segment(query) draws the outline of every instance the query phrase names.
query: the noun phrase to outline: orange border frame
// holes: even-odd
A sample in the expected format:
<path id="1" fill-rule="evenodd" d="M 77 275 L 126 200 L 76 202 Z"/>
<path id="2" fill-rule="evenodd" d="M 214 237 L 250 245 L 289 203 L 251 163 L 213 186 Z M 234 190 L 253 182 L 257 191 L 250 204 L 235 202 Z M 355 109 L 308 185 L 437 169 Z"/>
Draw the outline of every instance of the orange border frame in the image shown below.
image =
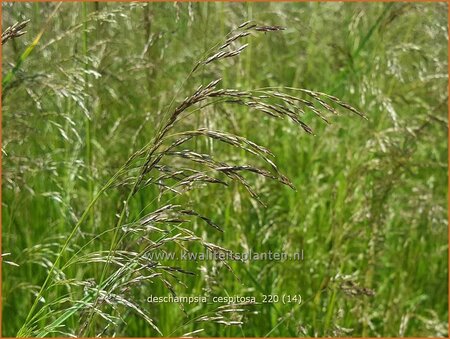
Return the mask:
<path id="1" fill-rule="evenodd" d="M 400 2 L 441 3 L 447 3 L 447 30 L 448 38 L 447 55 L 448 59 L 447 62 L 448 78 L 447 82 L 448 90 L 448 94 L 450 94 L 450 40 L 450 0 L 445 1 L 435 0 L 322 0 L 318 1 L 296 0 L 276 0 L 272 1 L 264 0 L 252 0 L 248 1 L 242 0 L 180 0 L 176 1 L 172 0 L 134 0 L 133 2 L 221 2 L 345 2 Z M 450 127 L 448 124 L 447 129 L 447 150 L 448 154 L 447 165 L 447 215 L 448 243 L 450 240 L 450 213 L 450 200 L 448 194 L 450 190 L 450 183 L 449 179 L 450 175 Z M 60 2 L 132 2 L 129 0 L 63 0 Z M 447 279 L 448 291 L 448 304 L 450 312 L 450 246 L 448 246 L 448 273 Z M 54 0 L 10 0 L 8 1 L 0 0 L 1 3 L 6 2 L 59 2 Z M 0 267 L 0 306 L 2 306 L 2 270 Z M 2 135 L 2 116 L 1 111 L 2 103 L 2 99 L 0 94 L 0 138 Z M 2 333 L 2 317 L 3 307 L 0 307 L 0 338 L 3 338 Z M 2 183 L 2 152 L 0 152 L 0 183 Z M 0 204 L 0 235 L 2 234 L 2 205 Z M 2 263 L 2 236 L 0 236 L 0 265 Z M 448 98 L 448 115 L 447 117 L 450 121 L 450 98 Z M 0 63 L 2 60 L 2 45 L 0 42 Z M 0 185 L 0 202 L 2 195 L 2 185 Z M 117 339 L 132 339 L 127 337 L 117 337 Z M 0 29 L 3 33 L 2 21 L 0 21 Z M 2 74 L 0 71 L 0 85 L 2 81 Z M 0 14 L 2 17 L 2 6 L 0 6 Z M 447 323 L 450 328 L 450 316 Z M 0 149 L 2 146 L 2 139 L 0 139 Z M 67 339 L 64 337 L 60 337 L 56 339 Z M 241 338 L 226 338 L 229 339 L 243 339 Z M 450 337 L 450 329 L 447 336 Z M 396 339 L 392 338 L 387 337 L 387 339 Z M 350 339 L 351 337 L 343 337 Z M 287 338 L 279 338 L 282 339 L 289 339 Z M 374 339 L 376 338 L 367 338 Z"/>

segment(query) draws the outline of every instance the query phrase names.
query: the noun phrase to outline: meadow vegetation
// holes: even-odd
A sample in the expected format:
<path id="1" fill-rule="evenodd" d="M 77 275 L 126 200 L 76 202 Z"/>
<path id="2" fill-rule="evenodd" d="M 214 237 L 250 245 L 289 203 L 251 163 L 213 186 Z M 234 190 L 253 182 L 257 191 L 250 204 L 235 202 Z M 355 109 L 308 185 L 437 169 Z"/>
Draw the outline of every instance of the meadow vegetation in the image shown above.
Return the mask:
<path id="1" fill-rule="evenodd" d="M 2 3 L 2 336 L 93 336 L 352 337 L 448 336 L 447 122 L 447 26 L 447 3 L 44 3 Z M 173 296 L 254 297 L 257 302 L 149 303 L 148 297 Z M 303 253 L 303 260 L 233 260 L 233 254 L 251 252 Z M 156 253 L 198 253 L 229 254 L 228 260 L 181 260 L 151 257 Z M 263 302 L 263 296 L 301 296 L 301 302 Z"/>

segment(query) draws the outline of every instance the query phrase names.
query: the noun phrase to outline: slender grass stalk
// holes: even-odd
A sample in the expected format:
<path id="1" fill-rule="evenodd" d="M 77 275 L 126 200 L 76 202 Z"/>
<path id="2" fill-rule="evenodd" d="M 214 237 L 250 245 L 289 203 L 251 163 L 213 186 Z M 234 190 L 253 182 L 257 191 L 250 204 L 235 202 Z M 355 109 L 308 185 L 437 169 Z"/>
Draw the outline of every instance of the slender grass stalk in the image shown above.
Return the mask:
<path id="1" fill-rule="evenodd" d="M 323 334 L 324 336 L 328 335 L 328 331 L 330 327 L 333 317 L 334 308 L 336 300 L 336 289 L 333 289 L 331 293 L 330 299 L 327 306 L 327 310 L 325 318 L 324 330 Z"/>
<path id="2" fill-rule="evenodd" d="M 87 172 L 87 177 L 90 179 L 87 181 L 88 187 L 88 197 L 91 202 L 94 198 L 94 185 L 93 174 L 92 167 L 93 169 L 92 148 L 92 126 L 93 112 L 92 108 L 90 111 L 90 115 L 86 115 L 85 120 L 85 145 L 86 149 L 85 157 Z M 88 3 L 83 1 L 82 6 L 83 32 L 82 37 L 82 41 L 84 61 L 84 67 L 85 71 L 84 78 L 85 92 L 88 93 L 89 89 L 89 78 L 88 74 L 89 66 L 88 43 Z M 94 227 L 94 221 L 95 212 L 93 207 L 89 214 L 89 220 L 90 226 Z M 87 102 L 86 107 L 90 107 L 89 102 Z M 89 95 L 85 99 L 89 101 Z"/>
<path id="3" fill-rule="evenodd" d="M 23 64 L 38 44 L 42 37 L 48 27 L 51 20 L 55 15 L 58 11 L 62 3 L 63 2 L 59 2 L 53 11 L 49 16 L 46 21 L 43 27 L 36 36 L 32 42 L 25 50 L 21 55 L 17 61 L 14 67 L 3 77 L 2 82 L 2 97 L 10 86 L 12 80 Z"/>
<path id="4" fill-rule="evenodd" d="M 64 243 L 48 273 L 46 278 L 39 291 L 23 325 L 17 333 L 17 337 L 24 337 L 29 336 L 29 330 L 27 326 L 30 320 L 32 320 L 33 314 L 47 287 L 53 275 L 53 273 L 58 266 L 62 257 L 66 250 L 71 240 L 72 240 L 76 233 L 87 218 L 89 214 L 91 209 L 96 203 L 100 197 L 114 182 L 120 173 L 122 169 L 122 167 L 100 190 L 94 198 L 88 205 L 84 211 L 76 225 L 74 227 Z"/>

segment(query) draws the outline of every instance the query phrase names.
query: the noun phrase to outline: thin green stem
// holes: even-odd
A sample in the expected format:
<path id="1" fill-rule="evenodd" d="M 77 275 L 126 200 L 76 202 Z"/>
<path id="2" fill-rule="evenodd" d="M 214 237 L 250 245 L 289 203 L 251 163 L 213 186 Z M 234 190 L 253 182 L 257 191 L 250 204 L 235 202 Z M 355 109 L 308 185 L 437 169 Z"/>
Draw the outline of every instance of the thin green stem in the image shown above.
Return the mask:
<path id="1" fill-rule="evenodd" d="M 27 327 L 38 304 L 41 299 L 53 273 L 59 264 L 60 261 L 63 254 L 66 250 L 70 242 L 83 223 L 86 219 L 91 209 L 95 204 L 100 197 L 111 185 L 116 179 L 122 170 L 122 167 L 102 188 L 97 194 L 84 211 L 82 215 L 65 242 L 58 254 L 40 290 L 37 295 L 33 304 L 22 327 L 20 329 L 17 334 L 18 337 L 27 336 Z"/>
<path id="2" fill-rule="evenodd" d="M 94 197 L 94 181 L 92 177 L 93 172 L 92 171 L 93 166 L 92 161 L 92 116 L 87 115 L 85 119 L 85 144 L 86 148 L 85 151 L 86 152 L 85 157 L 87 172 L 87 176 L 88 194 L 89 201 L 92 201 Z M 82 40 L 84 61 L 84 67 L 85 71 L 84 78 L 84 88 L 86 94 L 89 89 L 88 83 L 89 81 L 88 72 L 89 67 L 88 60 L 88 36 L 87 3 L 83 1 L 82 6 L 83 28 Z M 91 209 L 89 215 L 89 222 L 92 227 L 94 223 L 94 209 Z M 85 107 L 89 107 L 88 103 Z M 92 109 L 91 112 L 92 115 Z"/>

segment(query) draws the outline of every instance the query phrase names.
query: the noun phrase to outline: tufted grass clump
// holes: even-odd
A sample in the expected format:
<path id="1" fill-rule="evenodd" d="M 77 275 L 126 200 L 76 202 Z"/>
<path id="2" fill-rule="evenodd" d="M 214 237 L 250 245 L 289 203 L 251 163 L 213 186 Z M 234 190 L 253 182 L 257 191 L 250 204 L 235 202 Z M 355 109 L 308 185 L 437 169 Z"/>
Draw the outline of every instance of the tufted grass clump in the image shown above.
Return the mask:
<path id="1" fill-rule="evenodd" d="M 184 247 L 189 242 L 201 243 L 208 251 L 228 251 L 219 246 L 209 243 L 194 234 L 186 225 L 193 217 L 201 220 L 215 231 L 226 231 L 209 218 L 186 206 L 169 204 L 158 208 L 136 220 L 130 220 L 126 214 L 134 195 L 152 184 L 161 189 L 156 199 L 168 194 L 181 195 L 199 186 L 218 184 L 227 186 L 234 182 L 242 185 L 253 199 L 265 206 L 263 201 L 243 174 L 248 173 L 277 181 L 294 189 L 294 185 L 279 169 L 272 160 L 274 156 L 270 150 L 242 136 L 201 126 L 193 130 L 186 130 L 180 122 L 187 117 L 198 113 L 207 107 L 222 104 L 243 106 L 247 111 L 254 111 L 276 119 L 290 120 L 308 134 L 313 134 L 312 128 L 303 121 L 303 116 L 312 113 L 328 124 L 326 114 L 338 114 L 333 106 L 339 106 L 362 117 L 366 116 L 350 105 L 333 96 L 311 90 L 279 87 L 243 90 L 231 88 L 220 88 L 221 78 L 199 85 L 197 89 L 174 107 L 170 106 L 155 137 L 143 148 L 135 152 L 99 191 L 85 210 L 58 253 L 18 335 L 19 337 L 44 336 L 54 333 L 71 333 L 81 336 L 97 333 L 100 319 L 103 324 L 102 333 L 124 321 L 117 310 L 123 308 L 131 310 L 147 322 L 158 334 L 163 335 L 155 322 L 147 312 L 127 298 L 126 293 L 133 285 L 160 279 L 171 293 L 175 293 L 167 275 L 178 281 L 177 274 L 194 274 L 179 267 L 165 266 L 149 260 L 149 254 L 158 251 L 168 243 L 174 243 Z M 84 244 L 80 249 L 68 251 L 71 247 L 71 241 L 85 222 L 98 200 L 104 198 L 106 193 L 116 186 L 121 186 L 129 192 L 122 206 L 115 227 L 102 233 L 113 233 L 109 250 L 84 253 Z M 240 25 L 230 33 L 202 59 L 197 62 L 187 78 L 195 77 L 195 73 L 215 62 L 239 56 L 251 42 L 251 37 L 262 32 L 278 33 L 285 29 L 279 26 L 260 25 L 249 21 Z M 196 152 L 191 143 L 198 138 L 206 138 L 229 145 L 238 152 L 245 151 L 260 159 L 266 168 L 250 164 L 232 163 L 216 160 L 221 154 Z M 73 265 L 96 264 L 100 266 L 99 275 L 81 279 L 67 277 L 66 271 Z M 46 297 L 52 289 L 65 287 L 70 292 L 40 307 L 39 301 Z M 65 324 L 70 317 L 80 318 L 79 326 L 68 331 Z M 73 290 L 83 287 L 84 297 L 75 299 Z M 165 230 L 167 225 L 176 225 L 176 234 Z M 149 234 L 161 234 L 157 242 L 150 240 Z M 240 324 L 240 322 L 226 321 L 220 316 L 221 322 L 227 325 Z M 104 234 L 100 234 L 91 239 L 86 239 L 88 244 Z M 249 42 L 244 44 L 240 41 L 245 37 Z M 70 259 L 62 261 L 68 254 Z"/>
<path id="2" fill-rule="evenodd" d="M 94 3 L 4 3 L 3 8 L 5 28 L 3 50 L 2 264 L 3 332 L 4 336 L 35 337 L 196 336 L 245 337 L 441 336 L 447 331 L 447 285 L 446 199 L 447 116 L 446 21 L 442 4 L 387 4 L 223 3 Z M 302 260 L 244 260 L 241 253 L 301 252 Z M 168 302 L 156 302 L 158 297 L 173 298 Z M 266 302 L 273 298 L 297 302 Z M 187 298 L 207 298 L 190 303 Z M 212 301 L 217 297 L 233 301 Z"/>

